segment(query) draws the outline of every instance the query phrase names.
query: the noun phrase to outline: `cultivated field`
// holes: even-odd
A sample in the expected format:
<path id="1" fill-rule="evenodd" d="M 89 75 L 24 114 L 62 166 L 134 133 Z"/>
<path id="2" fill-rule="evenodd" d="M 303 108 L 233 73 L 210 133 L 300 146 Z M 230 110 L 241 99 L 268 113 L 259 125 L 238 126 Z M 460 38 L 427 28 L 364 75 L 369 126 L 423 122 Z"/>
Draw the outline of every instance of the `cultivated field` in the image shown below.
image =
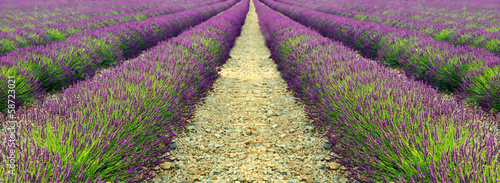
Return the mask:
<path id="1" fill-rule="evenodd" d="M 0 0 L 0 182 L 180 182 L 226 183 L 265 182 L 319 183 L 324 182 L 455 182 L 494 183 L 500 180 L 500 0 L 455 1 L 301 0 L 139 0 L 82 1 Z"/>

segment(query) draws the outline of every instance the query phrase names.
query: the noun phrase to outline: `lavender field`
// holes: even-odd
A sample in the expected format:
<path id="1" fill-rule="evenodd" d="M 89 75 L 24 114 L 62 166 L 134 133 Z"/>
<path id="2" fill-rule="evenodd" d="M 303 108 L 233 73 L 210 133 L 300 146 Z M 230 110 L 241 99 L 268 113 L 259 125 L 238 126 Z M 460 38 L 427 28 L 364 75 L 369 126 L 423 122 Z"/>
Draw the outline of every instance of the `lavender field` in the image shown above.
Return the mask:
<path id="1" fill-rule="evenodd" d="M 180 182 L 294 182 L 371 182 L 500 183 L 500 0 L 457 1 L 349 0 L 103 0 L 0 0 L 0 182 Z"/>

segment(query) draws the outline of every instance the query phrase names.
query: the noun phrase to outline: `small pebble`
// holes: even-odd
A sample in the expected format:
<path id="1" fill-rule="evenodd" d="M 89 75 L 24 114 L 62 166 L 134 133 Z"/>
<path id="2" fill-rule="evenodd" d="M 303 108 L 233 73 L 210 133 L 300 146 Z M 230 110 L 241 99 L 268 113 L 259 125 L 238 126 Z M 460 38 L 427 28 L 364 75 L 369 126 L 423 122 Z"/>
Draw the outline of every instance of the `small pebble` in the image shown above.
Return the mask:
<path id="1" fill-rule="evenodd" d="M 172 164 L 168 162 L 164 162 L 166 163 L 163 163 L 159 165 L 161 169 L 166 170 L 171 169 L 172 168 Z"/>
<path id="2" fill-rule="evenodd" d="M 333 162 L 329 164 L 328 163 L 328 167 L 333 170 L 338 170 L 342 165 L 338 163 L 334 162 Z"/>
<path id="3" fill-rule="evenodd" d="M 323 148 L 328 149 L 332 148 L 331 147 L 331 145 L 329 141 L 327 141 L 323 143 Z"/>
<path id="4" fill-rule="evenodd" d="M 171 142 L 169 145 L 170 148 L 172 149 L 176 149 L 178 147 L 178 143 L 176 142 Z"/>

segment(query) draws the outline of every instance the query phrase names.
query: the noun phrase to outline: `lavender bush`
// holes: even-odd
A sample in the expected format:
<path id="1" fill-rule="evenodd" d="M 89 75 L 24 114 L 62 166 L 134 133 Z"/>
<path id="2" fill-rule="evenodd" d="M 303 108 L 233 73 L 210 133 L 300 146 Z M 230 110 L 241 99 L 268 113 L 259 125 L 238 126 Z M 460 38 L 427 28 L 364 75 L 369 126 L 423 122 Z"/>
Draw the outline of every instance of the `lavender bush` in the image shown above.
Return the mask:
<path id="1" fill-rule="evenodd" d="M 88 31 L 74 35 L 62 42 L 57 42 L 44 46 L 32 46 L 18 49 L 10 53 L 6 56 L 0 58 L 1 74 L 7 76 L 14 76 L 19 79 L 18 85 L 23 86 L 18 88 L 18 93 L 16 97 L 18 104 L 30 103 L 42 97 L 46 92 L 57 91 L 79 80 L 93 76 L 96 70 L 102 67 L 106 67 L 117 63 L 125 58 L 131 58 L 139 55 L 141 51 L 155 45 L 159 42 L 177 35 L 182 31 L 190 27 L 200 23 L 233 6 L 239 0 L 229 0 L 224 2 L 192 9 L 177 13 L 161 16 L 144 21 L 125 23 L 93 31 Z M 5 97 L 0 100 L 0 111 L 5 110 L 7 102 Z M 7 86 L 6 80 L 0 80 L 0 86 Z M 6 93 L 8 88 L 1 88 L 2 92 Z"/>
<path id="2" fill-rule="evenodd" d="M 427 83 L 446 92 L 455 92 L 460 98 L 477 104 L 487 110 L 500 111 L 500 84 L 498 79 L 500 75 L 500 58 L 495 56 L 491 53 L 482 49 L 468 46 L 457 46 L 437 41 L 425 34 L 417 32 L 395 28 L 377 23 L 362 22 L 340 16 L 327 14 L 304 8 L 288 5 L 270 0 L 261 0 L 266 4 L 300 23 L 313 27 L 326 36 L 341 41 L 346 45 L 359 51 L 363 56 L 381 61 L 390 65 L 400 67 L 405 71 L 407 75 Z"/>
<path id="3" fill-rule="evenodd" d="M 331 149 L 337 156 L 336 161 L 349 168 L 350 178 L 362 182 L 500 182 L 500 122 L 500 114 L 496 117 L 486 114 L 480 110 L 468 108 L 450 97 L 439 93 L 425 84 L 412 80 L 361 56 L 341 43 L 323 37 L 318 33 L 288 18 L 257 2 L 255 4 L 262 32 L 283 77 L 294 92 L 307 106 L 308 115 L 318 127 L 334 144 Z"/>
<path id="4" fill-rule="evenodd" d="M 19 110 L 21 121 L 18 130 L 20 134 L 16 157 L 20 161 L 16 170 L 17 176 L 11 176 L 5 173 L 7 169 L 5 161 L 2 161 L 0 176 L 8 182 L 103 182 L 112 181 L 139 182 L 152 179 L 151 170 L 166 159 L 160 157 L 169 150 L 168 144 L 172 138 L 184 125 L 187 119 L 191 118 L 195 103 L 213 83 L 218 76 L 218 67 L 228 59 L 230 49 L 239 33 L 249 7 L 249 1 L 245 0 L 234 7 L 211 19 L 185 32 L 172 40 L 162 42 L 139 57 L 129 61 L 100 75 L 72 86 L 53 98 L 48 98 L 42 103 L 38 103 L 32 108 Z M 5 140 L 9 140 L 7 133 L 1 132 L 3 160 L 11 148 L 5 146 Z"/>

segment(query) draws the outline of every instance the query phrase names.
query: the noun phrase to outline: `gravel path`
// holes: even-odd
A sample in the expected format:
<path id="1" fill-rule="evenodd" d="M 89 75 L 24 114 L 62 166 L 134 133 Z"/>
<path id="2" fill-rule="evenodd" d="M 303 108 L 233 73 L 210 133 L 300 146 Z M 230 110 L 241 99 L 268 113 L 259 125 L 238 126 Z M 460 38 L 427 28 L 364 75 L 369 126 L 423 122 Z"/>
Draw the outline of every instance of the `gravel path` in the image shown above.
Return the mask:
<path id="1" fill-rule="evenodd" d="M 222 68 L 221 77 L 217 80 L 205 101 L 200 103 L 190 124 L 185 131 L 174 139 L 175 143 L 171 145 L 177 148 L 168 153 L 172 161 L 166 162 L 157 167 L 155 182 L 231 182 L 235 183 L 252 182 L 346 182 L 345 177 L 336 171 L 345 168 L 336 163 L 327 161 L 331 154 L 325 148 L 325 139 L 322 135 L 315 133 L 315 129 L 306 118 L 303 107 L 296 100 L 287 89 L 287 85 L 277 70 L 277 65 L 269 58 L 270 52 L 265 45 L 265 41 L 259 29 L 257 15 L 252 2 L 241 36 L 236 40 L 235 46 L 231 51 L 231 57 Z"/>

